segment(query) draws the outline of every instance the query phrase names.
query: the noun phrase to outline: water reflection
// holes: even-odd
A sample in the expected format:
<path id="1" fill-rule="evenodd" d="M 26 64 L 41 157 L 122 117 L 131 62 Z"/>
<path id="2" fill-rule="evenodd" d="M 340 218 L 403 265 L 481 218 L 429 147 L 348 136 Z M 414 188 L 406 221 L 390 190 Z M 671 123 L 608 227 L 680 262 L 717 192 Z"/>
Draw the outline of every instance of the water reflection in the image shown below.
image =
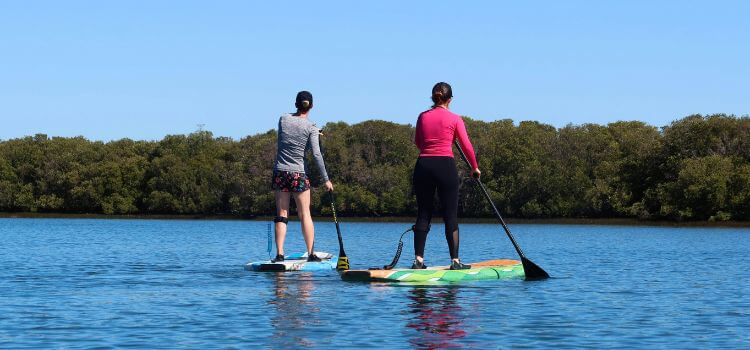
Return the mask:
<path id="1" fill-rule="evenodd" d="M 276 345 L 280 348 L 295 348 L 313 346 L 314 342 L 306 335 L 305 326 L 310 324 L 310 320 L 316 319 L 319 310 L 311 295 L 315 288 L 310 274 L 298 274 L 276 273 L 271 275 L 274 283 L 274 291 L 268 303 L 275 306 L 276 311 L 270 322 L 274 330 L 271 343 Z"/>
<path id="2" fill-rule="evenodd" d="M 418 287 L 411 290 L 408 296 L 410 300 L 409 309 L 411 319 L 406 326 L 417 331 L 417 336 L 408 340 L 415 348 L 424 349 L 460 348 L 463 346 L 453 342 L 467 335 L 464 329 L 464 316 L 460 307 L 456 302 L 458 295 L 459 289 L 450 287 L 444 288 L 430 288 Z"/>

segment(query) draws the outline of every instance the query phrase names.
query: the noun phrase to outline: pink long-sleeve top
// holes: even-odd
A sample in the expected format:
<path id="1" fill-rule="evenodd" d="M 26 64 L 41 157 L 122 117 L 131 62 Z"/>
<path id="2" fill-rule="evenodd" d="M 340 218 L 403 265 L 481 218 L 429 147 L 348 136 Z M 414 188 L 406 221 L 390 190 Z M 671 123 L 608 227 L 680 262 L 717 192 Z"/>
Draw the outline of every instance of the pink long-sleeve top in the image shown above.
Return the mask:
<path id="1" fill-rule="evenodd" d="M 473 169 L 479 168 L 478 166 L 473 147 L 468 137 L 464 123 L 460 116 L 442 107 L 435 107 L 420 114 L 416 125 L 415 144 L 420 150 L 420 156 L 444 156 L 453 157 L 452 143 L 457 138 Z"/>

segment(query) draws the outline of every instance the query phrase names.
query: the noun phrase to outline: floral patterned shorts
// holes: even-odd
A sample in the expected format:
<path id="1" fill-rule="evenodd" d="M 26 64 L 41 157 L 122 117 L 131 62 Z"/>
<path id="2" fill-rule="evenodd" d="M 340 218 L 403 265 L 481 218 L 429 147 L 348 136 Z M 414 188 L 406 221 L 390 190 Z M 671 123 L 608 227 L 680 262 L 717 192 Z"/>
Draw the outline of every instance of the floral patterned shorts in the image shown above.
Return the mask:
<path id="1" fill-rule="evenodd" d="M 310 183 L 308 178 L 305 173 L 292 172 L 275 170 L 274 171 L 271 184 L 271 189 L 275 190 L 279 190 L 283 192 L 304 192 L 310 188 Z"/>

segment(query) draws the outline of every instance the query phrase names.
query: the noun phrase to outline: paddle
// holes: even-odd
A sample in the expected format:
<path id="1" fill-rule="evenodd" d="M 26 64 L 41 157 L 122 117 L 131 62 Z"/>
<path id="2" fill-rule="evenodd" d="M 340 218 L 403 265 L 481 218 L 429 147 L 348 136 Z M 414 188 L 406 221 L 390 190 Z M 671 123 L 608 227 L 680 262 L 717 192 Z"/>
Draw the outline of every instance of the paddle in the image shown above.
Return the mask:
<path id="1" fill-rule="evenodd" d="M 541 268 L 526 257 L 514 238 L 499 212 L 486 189 L 479 178 L 473 178 L 480 187 L 485 197 L 492 207 L 496 216 L 514 247 L 520 257 L 524 270 L 526 280 L 532 280 L 545 279 L 550 277 L 548 273 Z M 467 165 L 471 168 L 471 166 L 466 156 L 460 146 L 456 139 L 454 142 L 459 151 L 460 155 Z"/>
<path id="2" fill-rule="evenodd" d="M 334 203 L 335 201 L 333 191 L 330 192 L 331 198 L 331 207 L 336 228 L 337 232 L 339 246 L 340 250 L 339 251 L 339 255 L 336 268 L 338 270 L 348 270 L 350 267 L 349 261 L 344 249 L 342 237 L 339 225 L 336 214 Z"/>
<path id="3" fill-rule="evenodd" d="M 344 250 L 343 242 L 341 233 L 339 225 L 337 218 L 334 204 L 335 200 L 333 191 L 330 191 L 331 202 L 331 206 L 333 217 L 337 231 L 339 247 L 339 256 L 337 262 L 336 270 L 349 270 L 350 266 L 348 258 Z M 319 142 L 318 142 L 322 155 L 323 151 L 323 146 L 322 141 L 319 137 Z M 324 134 L 320 133 L 321 137 Z"/>

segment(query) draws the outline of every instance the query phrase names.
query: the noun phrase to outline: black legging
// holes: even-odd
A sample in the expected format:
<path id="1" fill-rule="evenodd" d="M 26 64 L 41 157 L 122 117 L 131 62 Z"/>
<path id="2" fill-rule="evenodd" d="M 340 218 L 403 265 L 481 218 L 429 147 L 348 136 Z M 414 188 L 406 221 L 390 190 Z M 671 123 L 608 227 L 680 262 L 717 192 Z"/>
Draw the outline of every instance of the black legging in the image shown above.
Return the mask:
<path id="1" fill-rule="evenodd" d="M 459 244 L 459 234 L 457 220 L 459 180 L 454 158 L 445 156 L 425 156 L 418 158 L 413 175 L 413 187 L 417 198 L 418 212 L 414 235 L 414 250 L 416 255 L 423 257 L 426 238 L 429 231 L 432 216 L 434 196 L 436 189 L 439 197 L 445 228 L 445 234 L 452 260 L 458 258 Z"/>

